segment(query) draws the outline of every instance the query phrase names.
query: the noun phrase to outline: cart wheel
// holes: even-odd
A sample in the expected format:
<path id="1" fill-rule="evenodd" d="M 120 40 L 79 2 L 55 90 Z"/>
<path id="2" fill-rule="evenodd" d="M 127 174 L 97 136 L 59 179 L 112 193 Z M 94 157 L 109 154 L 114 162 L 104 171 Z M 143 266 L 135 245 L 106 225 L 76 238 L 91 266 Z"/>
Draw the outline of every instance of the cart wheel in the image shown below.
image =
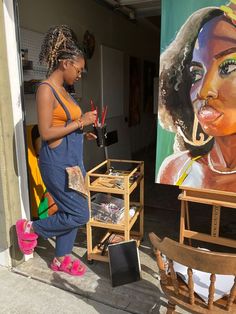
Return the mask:
<path id="1" fill-rule="evenodd" d="M 93 260 L 89 260 L 87 261 L 89 265 L 90 265 L 94 264 L 94 260 L 92 259 Z"/>

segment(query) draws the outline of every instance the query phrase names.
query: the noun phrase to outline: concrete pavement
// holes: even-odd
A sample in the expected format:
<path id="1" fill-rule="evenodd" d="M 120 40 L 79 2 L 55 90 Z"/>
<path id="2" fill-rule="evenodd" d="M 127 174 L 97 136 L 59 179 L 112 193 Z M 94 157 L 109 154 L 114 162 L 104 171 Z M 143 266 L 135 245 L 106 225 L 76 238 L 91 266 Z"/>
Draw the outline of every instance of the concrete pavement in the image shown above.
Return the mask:
<path id="1" fill-rule="evenodd" d="M 69 292 L 30 278 L 18 274 L 11 271 L 10 269 L 0 266 L 0 314 L 40 314 L 44 313 L 51 314 L 71 314 L 75 313 L 82 314 L 93 314 L 97 313 L 112 314 L 127 314 L 128 312 L 113 308 L 98 302 L 85 298 L 73 293 Z"/>

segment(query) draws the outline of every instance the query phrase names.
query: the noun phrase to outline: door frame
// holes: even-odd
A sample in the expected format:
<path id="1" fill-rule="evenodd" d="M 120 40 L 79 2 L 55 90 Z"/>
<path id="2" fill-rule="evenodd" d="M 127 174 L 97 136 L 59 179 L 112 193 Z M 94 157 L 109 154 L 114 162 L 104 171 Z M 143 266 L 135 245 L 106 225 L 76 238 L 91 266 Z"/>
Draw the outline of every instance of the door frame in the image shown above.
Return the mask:
<path id="1" fill-rule="evenodd" d="M 3 0 L 0 4 L 0 66 L 1 70 L 0 85 L 0 135 L 1 141 L 0 152 L 0 217 L 0 265 L 7 266 L 14 266 L 23 261 L 24 259 L 23 255 L 19 253 L 14 226 L 17 219 L 22 218 L 30 218 L 30 208 L 28 182 L 27 164 L 26 145 L 24 129 L 25 118 L 24 116 L 22 92 L 23 88 L 22 69 L 20 57 L 18 8 L 18 4 L 17 0 Z"/>

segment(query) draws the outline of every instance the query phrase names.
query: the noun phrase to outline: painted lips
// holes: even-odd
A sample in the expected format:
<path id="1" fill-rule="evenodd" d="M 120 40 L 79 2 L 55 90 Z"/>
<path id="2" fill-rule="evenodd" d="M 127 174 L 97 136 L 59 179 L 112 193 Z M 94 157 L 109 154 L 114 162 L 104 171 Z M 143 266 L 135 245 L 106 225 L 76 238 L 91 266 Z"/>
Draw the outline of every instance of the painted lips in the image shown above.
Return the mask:
<path id="1" fill-rule="evenodd" d="M 221 113 L 212 107 L 208 105 L 204 105 L 206 106 L 202 106 L 198 112 L 198 117 L 200 122 L 212 122 L 219 118 L 222 114 L 223 113 Z"/>

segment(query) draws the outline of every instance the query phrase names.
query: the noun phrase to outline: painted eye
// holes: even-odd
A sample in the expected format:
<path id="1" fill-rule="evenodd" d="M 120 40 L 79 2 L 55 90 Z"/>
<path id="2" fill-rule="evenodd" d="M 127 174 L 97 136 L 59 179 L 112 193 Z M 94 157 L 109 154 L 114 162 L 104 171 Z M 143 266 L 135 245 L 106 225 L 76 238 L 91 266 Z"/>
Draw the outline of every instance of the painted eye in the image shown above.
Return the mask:
<path id="1" fill-rule="evenodd" d="M 232 59 L 231 59 L 224 61 L 219 67 L 219 74 L 222 76 L 226 76 L 235 71 L 236 69 L 236 60 Z"/>
<path id="2" fill-rule="evenodd" d="M 202 79 L 203 75 L 203 70 L 200 68 L 193 66 L 191 66 L 190 69 L 190 73 L 192 80 L 192 84 L 194 84 Z"/>

